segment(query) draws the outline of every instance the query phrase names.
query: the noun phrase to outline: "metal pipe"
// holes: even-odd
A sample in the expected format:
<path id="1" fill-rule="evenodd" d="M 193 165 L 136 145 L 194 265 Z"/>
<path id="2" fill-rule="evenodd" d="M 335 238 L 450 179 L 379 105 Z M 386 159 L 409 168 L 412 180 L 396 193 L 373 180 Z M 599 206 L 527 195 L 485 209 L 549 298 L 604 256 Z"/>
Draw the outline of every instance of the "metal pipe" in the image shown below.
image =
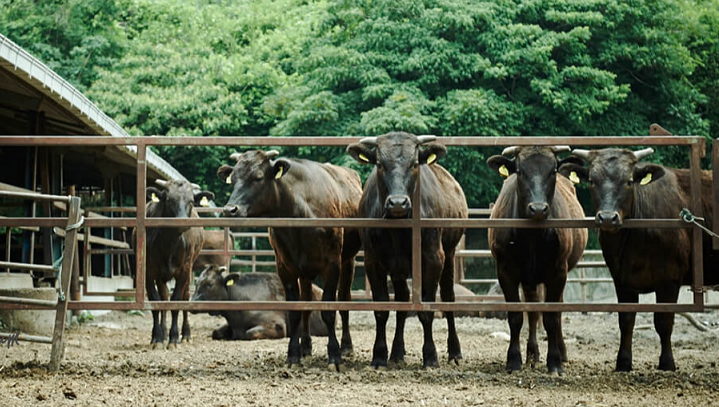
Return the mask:
<path id="1" fill-rule="evenodd" d="M 13 198 L 29 200 L 38 201 L 52 201 L 69 202 L 70 197 L 68 196 L 50 195 L 37 193 L 23 192 L 4 191 L 0 191 L 0 197 Z M 2 145 L 1 141 L 0 145 Z"/>
<path id="2" fill-rule="evenodd" d="M 48 307 L 55 307 L 57 304 L 57 300 L 44 300 L 28 298 L 12 297 L 4 296 L 0 296 L 0 303 L 14 304 L 18 304 L 33 305 L 45 308 Z"/>
<path id="3" fill-rule="evenodd" d="M 26 263 L 10 262 L 0 261 L 0 268 L 5 267 L 9 269 L 27 270 L 31 271 L 36 270 L 40 271 L 55 272 L 55 268 L 49 265 L 31 264 Z"/>
<path id="4" fill-rule="evenodd" d="M 34 342 L 41 343 L 52 344 L 52 340 L 50 337 L 30 335 L 21 333 L 17 334 L 14 334 L 0 332 L 0 338 L 9 338 L 14 337 L 17 335 L 17 339 L 20 341 Z"/>

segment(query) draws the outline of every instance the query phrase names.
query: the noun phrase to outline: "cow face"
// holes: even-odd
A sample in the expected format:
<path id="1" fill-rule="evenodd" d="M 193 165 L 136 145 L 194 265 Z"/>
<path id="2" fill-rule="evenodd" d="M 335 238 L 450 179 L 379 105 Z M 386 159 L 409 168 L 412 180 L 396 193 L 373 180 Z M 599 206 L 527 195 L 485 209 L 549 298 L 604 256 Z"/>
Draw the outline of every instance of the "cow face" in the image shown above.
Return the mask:
<path id="1" fill-rule="evenodd" d="M 287 173 L 291 167 L 289 161 L 284 159 L 273 160 L 279 153 L 274 150 L 266 152 L 258 150 L 254 150 L 240 154 L 236 153 L 230 157 L 236 160 L 234 168 L 224 164 L 217 171 L 218 177 L 232 186 L 232 193 L 226 205 L 223 209 L 225 216 L 240 217 L 261 217 L 278 206 L 278 193 L 277 184 Z"/>
<path id="2" fill-rule="evenodd" d="M 238 276 L 237 274 L 229 274 L 224 266 L 220 267 L 213 265 L 208 265 L 202 272 L 196 283 L 196 289 L 190 301 L 225 301 L 230 299 L 229 289 L 233 286 Z M 210 311 L 210 315 L 219 315 L 220 311 Z"/>
<path id="3" fill-rule="evenodd" d="M 622 226 L 623 220 L 631 215 L 637 188 L 642 188 L 664 176 L 664 169 L 659 165 L 638 163 L 640 159 L 653 153 L 653 149 L 649 148 L 638 151 L 611 148 L 607 149 L 590 151 L 586 150 L 574 150 L 571 154 L 586 161 L 588 165 L 586 169 L 578 164 L 565 164 L 560 169 L 561 173 L 570 175 L 574 172 L 576 179 L 589 183 L 592 198 L 596 209 L 595 223 L 604 231 L 615 232 Z"/>
<path id="4" fill-rule="evenodd" d="M 570 151 L 569 146 L 539 147 L 529 146 L 531 147 L 509 147 L 504 150 L 503 154 L 490 157 L 487 161 L 488 166 L 506 178 L 516 173 L 516 188 L 518 208 L 521 217 L 541 220 L 548 219 L 555 191 L 556 177 L 559 165 L 555 154 Z"/>
<path id="5" fill-rule="evenodd" d="M 438 144 L 423 144 L 436 140 L 435 136 L 416 136 L 412 134 L 401 132 L 395 132 L 372 138 L 366 138 L 355 144 L 348 146 L 347 152 L 360 163 L 375 165 L 375 170 L 380 201 L 383 205 L 383 216 L 387 218 L 404 218 L 410 216 L 412 206 L 411 197 L 414 192 L 419 169 L 419 165 L 431 165 L 435 163 L 446 154 L 446 148 Z"/>
<path id="6" fill-rule="evenodd" d="M 201 191 L 199 186 L 183 180 L 174 180 L 166 181 L 157 179 L 156 184 L 161 188 L 148 187 L 146 191 L 146 199 L 150 202 L 152 206 L 159 209 L 156 216 L 166 217 L 187 218 L 191 217 L 194 205 L 199 205 L 203 202 L 214 199 L 214 194 L 209 191 Z"/>

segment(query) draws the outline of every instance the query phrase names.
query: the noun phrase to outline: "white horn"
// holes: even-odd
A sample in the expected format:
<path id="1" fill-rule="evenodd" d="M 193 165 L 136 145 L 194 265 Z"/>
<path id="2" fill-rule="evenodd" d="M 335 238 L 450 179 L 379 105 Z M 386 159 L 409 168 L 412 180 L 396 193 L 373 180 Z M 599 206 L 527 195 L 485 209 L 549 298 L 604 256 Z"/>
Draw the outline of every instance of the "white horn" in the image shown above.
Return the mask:
<path id="1" fill-rule="evenodd" d="M 265 152 L 265 155 L 267 159 L 271 159 L 279 155 L 279 152 L 276 150 L 272 150 Z"/>
<path id="2" fill-rule="evenodd" d="M 167 186 L 167 181 L 159 179 L 155 180 L 155 182 L 159 187 L 166 188 Z"/>
<path id="3" fill-rule="evenodd" d="M 236 152 L 230 155 L 230 159 L 237 161 L 239 161 L 240 157 L 242 154 L 243 153 Z"/>
<path id="4" fill-rule="evenodd" d="M 519 147 L 517 146 L 506 147 L 502 152 L 502 155 L 505 156 L 514 156 L 518 153 L 519 149 Z"/>
<path id="5" fill-rule="evenodd" d="M 201 190 L 201 188 L 198 184 L 192 183 L 190 184 L 193 189 Z"/>
<path id="6" fill-rule="evenodd" d="M 359 141 L 360 144 L 365 144 L 373 146 L 376 146 L 377 144 L 377 137 L 366 137 L 368 138 L 364 138 Z"/>
<path id="7" fill-rule="evenodd" d="M 419 142 L 419 144 L 423 144 L 425 143 L 432 142 L 436 141 L 437 137 L 433 135 L 419 135 L 421 136 L 417 136 L 417 138 Z"/>
<path id="8" fill-rule="evenodd" d="M 576 149 L 572 150 L 571 155 L 587 160 L 589 159 L 589 156 L 590 150 L 582 149 Z"/>
<path id="9" fill-rule="evenodd" d="M 655 151 L 651 148 L 645 148 L 645 149 L 634 151 L 633 153 L 638 160 L 640 160 L 652 154 Z"/>
<path id="10" fill-rule="evenodd" d="M 557 146 L 553 146 L 552 149 L 555 154 L 558 154 L 566 152 L 570 152 L 571 150 L 570 146 L 564 145 L 561 145 Z"/>

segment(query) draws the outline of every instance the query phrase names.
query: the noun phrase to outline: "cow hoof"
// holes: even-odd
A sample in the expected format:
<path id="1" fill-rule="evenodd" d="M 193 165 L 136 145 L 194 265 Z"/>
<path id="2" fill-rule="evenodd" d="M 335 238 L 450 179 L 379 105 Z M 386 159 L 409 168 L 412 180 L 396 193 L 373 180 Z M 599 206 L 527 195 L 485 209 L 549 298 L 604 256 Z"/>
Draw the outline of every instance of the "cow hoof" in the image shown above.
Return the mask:
<path id="1" fill-rule="evenodd" d="M 330 363 L 327 367 L 327 370 L 331 372 L 336 372 L 343 373 L 347 370 L 345 365 L 343 364 L 334 364 Z"/>
<path id="2" fill-rule="evenodd" d="M 188 337 L 187 338 L 183 337 L 181 341 L 181 343 L 193 344 L 192 343 L 192 339 Z"/>
<path id="3" fill-rule="evenodd" d="M 556 371 L 551 371 L 547 374 L 549 374 L 549 376 L 555 377 L 559 377 L 561 375 L 560 372 Z"/>
<path id="4" fill-rule="evenodd" d="M 167 348 L 167 350 L 176 350 L 177 348 L 177 344 L 175 343 L 168 343 Z"/>
<path id="5" fill-rule="evenodd" d="M 454 358 L 450 358 L 449 360 L 449 364 L 455 363 L 454 364 L 454 365 L 459 366 L 462 358 L 460 357 L 456 357 Z"/>
<path id="6" fill-rule="evenodd" d="M 298 363 L 294 363 L 289 365 L 289 369 L 292 371 L 298 371 L 302 370 L 303 366 L 302 365 Z"/>
<path id="7" fill-rule="evenodd" d="M 153 342 L 155 343 L 151 343 L 151 349 L 154 350 L 158 349 L 159 348 L 164 348 L 163 344 L 158 342 Z"/>

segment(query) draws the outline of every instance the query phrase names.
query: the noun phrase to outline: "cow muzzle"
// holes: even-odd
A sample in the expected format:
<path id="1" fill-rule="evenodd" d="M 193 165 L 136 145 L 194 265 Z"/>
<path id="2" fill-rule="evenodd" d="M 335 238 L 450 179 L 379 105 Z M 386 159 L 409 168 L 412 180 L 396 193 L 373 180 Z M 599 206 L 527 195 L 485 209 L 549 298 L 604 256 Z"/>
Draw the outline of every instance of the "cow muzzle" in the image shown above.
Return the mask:
<path id="1" fill-rule="evenodd" d="M 238 205 L 225 205 L 223 208 L 223 215 L 226 217 L 236 217 L 240 216 L 240 209 Z"/>
<path id="2" fill-rule="evenodd" d="M 618 212 L 614 211 L 598 211 L 595 217 L 595 223 L 599 226 L 601 230 L 606 231 L 615 231 L 619 229 L 622 225 L 622 218 Z"/>
<path id="3" fill-rule="evenodd" d="M 384 207 L 387 214 L 392 218 L 400 218 L 407 217 L 412 208 L 410 198 L 405 195 L 389 195 L 385 201 Z"/>
<path id="4" fill-rule="evenodd" d="M 527 205 L 527 212 L 530 218 L 537 220 L 544 220 L 548 218 L 549 214 L 549 205 L 546 203 L 538 203 L 534 202 Z"/>

